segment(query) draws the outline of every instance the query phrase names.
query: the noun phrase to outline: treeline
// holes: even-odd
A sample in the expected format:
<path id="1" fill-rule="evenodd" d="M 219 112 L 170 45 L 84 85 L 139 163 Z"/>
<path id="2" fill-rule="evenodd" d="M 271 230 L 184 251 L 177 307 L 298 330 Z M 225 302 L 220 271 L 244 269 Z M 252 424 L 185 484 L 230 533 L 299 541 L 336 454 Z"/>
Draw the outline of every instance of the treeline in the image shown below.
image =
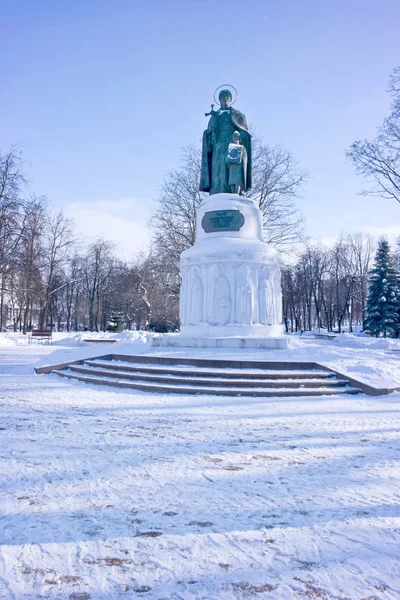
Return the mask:
<path id="1" fill-rule="evenodd" d="M 195 241 L 195 210 L 205 196 L 198 190 L 200 155 L 198 149 L 190 147 L 184 151 L 181 166 L 166 175 L 160 195 L 158 208 L 151 217 L 151 248 L 138 254 L 129 261 L 120 260 L 116 245 L 104 239 L 96 239 L 86 247 L 75 235 L 72 221 L 66 218 L 62 212 L 55 214 L 44 197 L 27 196 L 21 157 L 16 151 L 0 154 L 0 331 L 9 328 L 26 332 L 34 328 L 49 328 L 96 331 L 117 328 L 155 329 L 159 331 L 176 330 L 179 326 L 179 290 L 180 286 L 179 261 L 181 252 Z M 304 219 L 295 206 L 295 200 L 307 176 L 306 172 L 300 169 L 291 153 L 277 146 L 268 146 L 255 138 L 254 149 L 254 185 L 250 195 L 260 204 L 268 226 L 268 241 L 278 246 L 299 242 L 303 237 Z"/>
<path id="2" fill-rule="evenodd" d="M 339 237 L 332 247 L 316 246 L 307 246 L 294 265 L 285 267 L 282 272 L 283 306 L 284 323 L 287 332 L 295 332 L 320 328 L 341 333 L 344 326 L 352 333 L 354 326 L 374 336 L 400 337 L 400 238 L 393 249 L 385 238 L 380 239 L 377 244 L 371 236 L 359 233 Z"/>
<path id="3" fill-rule="evenodd" d="M 351 333 L 355 325 L 365 328 L 370 277 L 376 246 L 375 240 L 369 235 L 358 233 L 340 236 L 332 246 L 328 247 L 321 245 L 307 245 L 294 264 L 283 268 L 282 277 L 284 323 L 286 331 L 295 332 L 320 328 L 340 331 L 346 325 Z"/>
<path id="4" fill-rule="evenodd" d="M 168 277 L 164 276 L 162 264 L 152 252 L 139 254 L 129 262 L 119 260 L 115 244 L 103 239 L 96 239 L 86 246 L 74 234 L 73 222 L 65 217 L 62 212 L 54 213 L 44 197 L 25 196 L 26 184 L 23 174 L 21 158 L 14 150 L 6 154 L 0 154 L 0 331 L 11 328 L 25 333 L 33 328 L 52 328 L 72 330 L 105 330 L 117 320 L 123 328 L 149 328 L 151 322 L 159 327 L 173 328 L 178 325 L 176 300 L 178 289 L 176 280 L 173 296 L 168 294 Z"/>
<path id="5" fill-rule="evenodd" d="M 195 229 L 195 210 L 205 196 L 198 189 L 200 163 L 198 149 L 191 147 L 185 150 L 180 168 L 168 173 L 162 186 L 158 207 L 151 218 L 151 248 L 127 261 L 120 260 L 117 245 L 103 239 L 96 239 L 86 246 L 74 234 L 73 223 L 61 213 L 54 213 L 44 197 L 26 196 L 21 159 L 16 152 L 0 155 L 0 331 L 10 328 L 25 333 L 33 328 L 50 328 L 94 331 L 138 328 L 166 331 L 179 329 L 180 253 L 194 243 Z M 255 144 L 254 179 L 255 183 L 250 196 L 259 202 L 264 216 L 266 241 L 280 249 L 303 246 L 304 250 L 282 269 L 282 281 L 284 325 L 289 333 L 318 327 L 341 331 L 344 326 L 368 326 L 367 318 L 371 271 L 376 250 L 373 238 L 364 234 L 343 235 L 331 246 L 305 244 L 303 238 L 304 220 L 294 203 L 307 174 L 300 169 L 290 153 L 278 147 L 265 146 L 258 139 Z M 377 292 L 379 298 L 394 298 L 387 326 L 369 327 L 373 334 L 398 335 L 400 327 L 390 325 L 390 321 L 400 321 L 399 296 L 397 292 Z M 399 253 L 394 249 L 392 258 L 387 244 L 386 263 L 393 271 L 391 278 L 398 283 Z M 375 303 L 374 309 L 378 322 L 385 311 Z"/>

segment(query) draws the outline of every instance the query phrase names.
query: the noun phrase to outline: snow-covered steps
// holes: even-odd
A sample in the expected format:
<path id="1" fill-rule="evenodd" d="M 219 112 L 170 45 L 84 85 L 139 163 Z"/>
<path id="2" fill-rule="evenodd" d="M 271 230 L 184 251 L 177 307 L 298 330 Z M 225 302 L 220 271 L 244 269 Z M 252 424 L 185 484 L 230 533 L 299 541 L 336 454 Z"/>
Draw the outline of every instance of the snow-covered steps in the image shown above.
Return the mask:
<path id="1" fill-rule="evenodd" d="M 163 393 L 225 395 L 234 396 L 313 396 L 339 394 L 355 394 L 362 391 L 356 387 L 348 385 L 348 381 L 323 368 L 315 368 L 314 363 L 294 363 L 238 361 L 222 361 L 215 359 L 208 359 L 201 365 L 197 359 L 175 359 L 154 356 L 140 357 L 126 356 L 112 356 L 108 359 L 104 357 L 82 361 L 78 364 L 71 364 L 62 369 L 54 369 L 52 372 L 62 377 L 86 383 L 144 391 Z M 179 360 L 185 362 L 180 366 Z M 168 365 L 167 360 L 174 362 Z"/>
<path id="2" fill-rule="evenodd" d="M 287 386 L 284 381 L 279 388 L 273 388 L 271 386 L 255 387 L 244 386 L 226 387 L 215 387 L 214 382 L 210 381 L 208 385 L 191 385 L 191 381 L 181 382 L 179 385 L 146 381 L 126 381 L 117 377 L 113 378 L 90 375 L 81 375 L 70 370 L 53 371 L 54 373 L 63 377 L 89 383 L 114 387 L 127 388 L 152 392 L 182 394 L 201 394 L 218 395 L 241 396 L 312 396 L 338 394 L 357 394 L 360 390 L 348 386 L 336 387 L 329 387 L 307 388 L 305 386 L 294 388 Z"/>
<path id="3" fill-rule="evenodd" d="M 123 369 L 119 366 L 110 368 L 103 363 L 100 367 L 94 361 L 87 361 L 83 366 L 77 365 L 71 365 L 69 370 L 75 373 L 99 377 L 115 378 L 133 381 L 144 381 L 160 383 L 175 384 L 189 383 L 190 385 L 207 386 L 211 385 L 219 387 L 280 387 L 284 384 L 285 387 L 343 387 L 348 383 L 344 380 L 338 380 L 328 373 L 322 372 L 313 373 L 309 378 L 310 372 L 305 372 L 302 378 L 298 371 L 294 372 L 286 371 L 285 375 L 273 373 L 272 374 L 264 373 L 262 377 L 253 377 L 254 374 L 250 372 L 230 374 L 230 377 L 226 377 L 222 374 L 215 371 L 207 376 L 197 370 L 182 372 L 175 370 L 174 373 L 147 371 L 142 366 L 130 367 L 129 370 Z"/>
<path id="4" fill-rule="evenodd" d="M 257 369 L 249 367 L 244 370 L 244 367 L 237 369 L 218 366 L 219 361 L 214 361 L 217 365 L 213 368 L 193 365 L 189 366 L 180 365 L 176 366 L 170 365 L 160 365 L 154 364 L 150 365 L 119 361 L 115 361 L 94 359 L 85 361 L 85 365 L 107 369 L 111 366 L 114 371 L 131 372 L 136 372 L 158 374 L 179 375 L 211 377 L 222 377 L 226 379 L 241 379 L 245 376 L 246 380 L 253 379 L 286 379 L 290 371 L 290 379 L 301 379 L 305 378 L 310 379 L 314 378 L 319 379 L 332 377 L 332 373 L 328 371 L 313 369 L 297 368 L 297 363 L 292 364 L 292 369 L 273 368 L 276 364 L 267 363 L 267 367 Z"/>

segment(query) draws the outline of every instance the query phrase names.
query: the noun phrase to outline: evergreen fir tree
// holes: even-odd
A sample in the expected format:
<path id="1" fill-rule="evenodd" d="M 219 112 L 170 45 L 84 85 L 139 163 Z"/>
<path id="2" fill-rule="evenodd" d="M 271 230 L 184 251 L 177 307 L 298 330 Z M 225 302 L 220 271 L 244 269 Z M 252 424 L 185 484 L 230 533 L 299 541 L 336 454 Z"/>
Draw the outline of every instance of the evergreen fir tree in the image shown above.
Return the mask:
<path id="1" fill-rule="evenodd" d="M 390 248 L 386 239 L 382 238 L 379 242 L 375 260 L 375 264 L 370 274 L 370 284 L 367 302 L 367 316 L 365 326 L 366 331 L 377 337 L 381 334 L 385 337 L 397 337 L 399 332 L 400 322 L 400 296 L 399 281 L 390 254 Z"/>
<path id="2" fill-rule="evenodd" d="M 398 292 L 398 305 L 397 312 L 398 316 L 397 329 L 397 333 L 395 337 L 400 337 L 400 236 L 397 240 L 396 248 L 394 254 L 394 267 L 396 274 L 397 278 Z"/>
<path id="3" fill-rule="evenodd" d="M 120 332 L 124 330 L 125 326 L 125 318 L 122 312 L 118 311 L 112 311 L 110 315 L 109 320 L 107 323 L 107 330 L 113 332 Z"/>

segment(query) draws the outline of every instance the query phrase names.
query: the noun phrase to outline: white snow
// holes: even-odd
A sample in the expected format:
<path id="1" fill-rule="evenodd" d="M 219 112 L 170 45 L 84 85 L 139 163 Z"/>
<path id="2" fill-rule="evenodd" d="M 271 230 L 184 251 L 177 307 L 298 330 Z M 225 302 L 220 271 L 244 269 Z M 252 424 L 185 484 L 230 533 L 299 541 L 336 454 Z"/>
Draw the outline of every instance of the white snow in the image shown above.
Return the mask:
<path id="1" fill-rule="evenodd" d="M 118 340 L 119 343 L 125 342 L 134 343 L 144 343 L 148 342 L 150 336 L 157 335 L 142 331 L 129 331 L 127 330 L 120 333 L 104 332 L 53 332 L 52 337 L 51 344 L 47 344 L 47 340 L 39 342 L 39 345 L 46 345 L 67 347 L 71 347 L 75 348 L 79 346 L 86 347 L 90 345 L 86 340 Z M 9 332 L 5 333 L 0 332 L 0 346 L 11 345 L 20 345 L 25 346 L 29 345 L 30 334 L 24 335 L 20 333 Z M 31 344 L 36 347 L 38 344 L 36 340 Z"/>
<path id="2" fill-rule="evenodd" d="M 256 598 L 279 600 L 321 599 L 394 600 L 400 598 L 399 534 L 400 530 L 398 462 L 399 453 L 400 393 L 377 397 L 363 395 L 313 398 L 241 398 L 150 394 L 121 391 L 70 382 L 53 375 L 34 376 L 32 367 L 40 361 L 50 363 L 56 354 L 75 354 L 93 349 L 17 344 L 8 333 L 0 350 L 0 471 L 0 598 L 18 600 L 34 599 L 109 600 L 126 598 L 218 600 Z M 289 357 L 333 363 L 375 381 L 400 381 L 399 356 L 392 356 L 386 348 L 370 348 L 371 339 L 358 338 L 357 346 L 293 338 L 287 351 L 246 352 L 246 356 L 275 360 Z M 122 341 L 112 346 L 96 347 L 93 354 L 146 350 L 147 343 Z M 243 357 L 243 351 L 215 352 L 216 357 Z M 212 355 L 212 351 L 196 351 L 196 355 Z"/>
<path id="3" fill-rule="evenodd" d="M 158 335 L 142 331 L 125 331 L 120 333 L 98 332 L 60 333 L 54 333 L 52 339 L 52 344 L 48 346 L 46 341 L 38 346 L 43 355 L 41 359 L 34 366 L 42 366 L 50 364 L 57 364 L 109 354 L 113 352 L 132 354 L 140 354 L 149 351 L 149 338 L 153 335 Z M 34 342 L 30 347 L 28 341 L 28 337 L 21 334 L 9 334 L 4 333 L 0 335 L 0 348 L 3 346 L 13 344 L 28 346 L 34 353 L 38 347 Z M 113 340 L 117 339 L 119 343 L 101 344 L 97 343 L 93 344 L 85 342 L 84 339 L 108 339 Z"/>

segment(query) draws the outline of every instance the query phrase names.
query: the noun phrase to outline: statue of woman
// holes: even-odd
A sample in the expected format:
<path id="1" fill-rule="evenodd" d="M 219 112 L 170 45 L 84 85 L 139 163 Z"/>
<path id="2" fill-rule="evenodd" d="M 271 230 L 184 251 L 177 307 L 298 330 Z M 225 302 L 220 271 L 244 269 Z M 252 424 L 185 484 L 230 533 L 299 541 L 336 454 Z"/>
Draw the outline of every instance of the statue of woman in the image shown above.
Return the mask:
<path id="1" fill-rule="evenodd" d="M 220 109 L 216 111 L 212 110 L 208 126 L 203 135 L 201 176 L 199 190 L 209 192 L 210 195 L 220 193 L 229 193 L 231 190 L 229 186 L 229 171 L 226 160 L 228 153 L 229 145 L 232 141 L 232 136 L 235 131 L 239 132 L 241 142 L 245 148 L 247 156 L 246 170 L 243 177 L 244 181 L 239 193 L 242 194 L 251 188 L 252 183 L 251 170 L 252 166 L 251 143 L 251 136 L 248 130 L 245 114 L 231 107 L 232 95 L 229 90 L 222 90 L 219 95 Z"/>

